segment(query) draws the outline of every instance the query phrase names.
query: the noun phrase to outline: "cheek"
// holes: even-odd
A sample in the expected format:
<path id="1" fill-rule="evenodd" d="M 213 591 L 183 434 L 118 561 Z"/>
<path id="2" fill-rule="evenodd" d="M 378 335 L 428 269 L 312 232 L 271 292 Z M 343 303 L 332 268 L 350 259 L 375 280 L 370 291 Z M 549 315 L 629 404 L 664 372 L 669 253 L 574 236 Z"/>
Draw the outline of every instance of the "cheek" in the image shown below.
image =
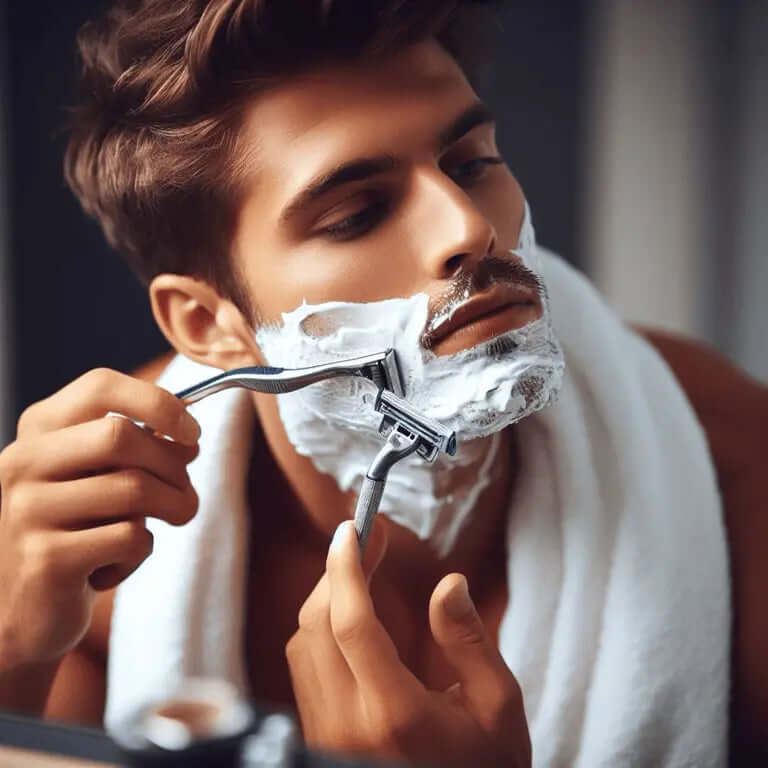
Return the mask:
<path id="1" fill-rule="evenodd" d="M 247 291 L 261 320 L 268 322 L 280 321 L 281 313 L 293 311 L 305 301 L 311 305 L 332 301 L 361 302 L 390 298 L 393 294 L 372 295 L 370 287 L 378 285 L 376 274 L 380 269 L 380 255 L 386 247 L 375 238 L 363 238 L 359 242 L 339 243 L 319 238 L 296 243 L 279 236 L 268 224 L 270 218 L 265 215 L 258 216 L 249 212 L 242 217 L 241 226 L 235 240 L 235 256 Z"/>
<path id="2" fill-rule="evenodd" d="M 391 246 L 380 239 L 368 238 L 353 244 L 308 244 L 281 252 L 270 259 L 262 252 L 259 259 L 248 264 L 244 271 L 252 299 L 259 309 L 262 317 L 266 321 L 279 319 L 281 312 L 291 311 L 306 301 L 309 305 L 333 301 L 352 302 L 367 302 L 383 300 L 398 296 L 408 296 L 417 291 L 404 284 L 403 277 L 408 277 L 410 272 L 404 264 L 392 269 Z"/>
<path id="3" fill-rule="evenodd" d="M 430 279 L 420 268 L 420 254 L 424 246 L 424 232 L 412 226 L 410 218 L 402 211 L 390 224 L 358 240 L 347 242 L 312 240 L 297 246 L 280 243 L 266 244 L 266 233 L 261 234 L 262 247 L 241 249 L 242 269 L 252 301 L 265 321 L 278 321 L 282 312 L 292 311 L 302 303 L 317 304 L 332 301 L 355 302 L 373 302 L 399 297 L 407 298 L 424 290 Z M 517 247 L 524 208 L 524 196 L 518 182 L 509 171 L 503 170 L 494 181 L 472 195 L 475 203 L 492 224 L 497 234 L 499 252 Z"/>
<path id="4" fill-rule="evenodd" d="M 268 260 L 263 252 L 258 260 L 247 265 L 245 272 L 253 300 L 258 305 L 265 320 L 278 319 L 281 312 L 292 311 L 304 301 L 312 305 L 331 301 L 354 302 L 375 302 L 397 297 L 406 298 L 423 290 L 425 281 L 418 268 L 416 238 L 409 235 L 405 220 L 401 218 L 389 226 L 358 240 L 345 243 L 324 242 L 320 240 L 285 250 Z"/>

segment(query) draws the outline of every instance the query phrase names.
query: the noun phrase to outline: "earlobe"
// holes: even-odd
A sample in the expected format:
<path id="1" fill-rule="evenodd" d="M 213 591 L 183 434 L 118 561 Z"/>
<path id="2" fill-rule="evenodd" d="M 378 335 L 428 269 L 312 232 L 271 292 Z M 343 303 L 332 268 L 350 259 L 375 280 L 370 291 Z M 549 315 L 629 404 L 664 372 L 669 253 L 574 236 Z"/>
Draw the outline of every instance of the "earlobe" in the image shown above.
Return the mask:
<path id="1" fill-rule="evenodd" d="M 204 281 L 184 275 L 162 274 L 155 277 L 150 285 L 150 301 L 154 317 L 160 329 L 174 348 L 180 353 L 203 364 L 225 370 L 260 362 L 260 355 L 251 331 L 241 312 L 228 300 L 221 297 L 214 288 Z"/>

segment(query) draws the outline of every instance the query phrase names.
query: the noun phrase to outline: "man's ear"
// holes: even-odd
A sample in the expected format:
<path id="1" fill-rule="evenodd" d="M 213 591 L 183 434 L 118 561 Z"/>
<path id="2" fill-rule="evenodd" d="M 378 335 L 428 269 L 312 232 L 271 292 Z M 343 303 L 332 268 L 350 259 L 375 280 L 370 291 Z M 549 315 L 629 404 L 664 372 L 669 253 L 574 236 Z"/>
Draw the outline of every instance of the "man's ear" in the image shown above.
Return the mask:
<path id="1" fill-rule="evenodd" d="M 151 307 L 158 326 L 174 348 L 180 353 L 198 362 L 224 370 L 249 365 L 263 364 L 259 349 L 253 337 L 253 332 L 240 310 L 230 301 L 221 297 L 209 284 L 189 276 L 173 274 L 161 274 L 154 278 L 149 287 Z"/>

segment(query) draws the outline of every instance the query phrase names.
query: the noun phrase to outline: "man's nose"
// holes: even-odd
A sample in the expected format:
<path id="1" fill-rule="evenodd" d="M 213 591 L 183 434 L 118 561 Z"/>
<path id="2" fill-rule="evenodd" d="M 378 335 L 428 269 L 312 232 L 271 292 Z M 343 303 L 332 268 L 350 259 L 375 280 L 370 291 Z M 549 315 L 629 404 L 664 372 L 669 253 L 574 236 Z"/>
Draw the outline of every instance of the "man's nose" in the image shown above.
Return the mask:
<path id="1" fill-rule="evenodd" d="M 425 268 L 433 279 L 447 279 L 454 275 L 460 267 L 469 272 L 473 271 L 481 260 L 491 253 L 498 238 L 493 225 L 467 193 L 451 179 L 438 169 L 430 169 L 419 178 L 419 194 L 424 197 L 419 207 L 424 248 L 422 254 Z"/>

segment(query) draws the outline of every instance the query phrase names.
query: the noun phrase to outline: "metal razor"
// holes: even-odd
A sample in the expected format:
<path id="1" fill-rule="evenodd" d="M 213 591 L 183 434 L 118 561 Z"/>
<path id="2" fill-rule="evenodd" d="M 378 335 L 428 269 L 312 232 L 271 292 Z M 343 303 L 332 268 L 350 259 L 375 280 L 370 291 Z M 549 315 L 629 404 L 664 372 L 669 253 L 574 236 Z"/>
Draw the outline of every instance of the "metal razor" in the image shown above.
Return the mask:
<path id="1" fill-rule="evenodd" d="M 362 554 L 384 491 L 389 470 L 398 462 L 415 452 L 430 464 L 434 462 L 441 451 L 453 456 L 457 450 L 456 433 L 437 421 L 421 414 L 400 396 L 383 389 L 377 395 L 375 410 L 383 415 L 378 432 L 387 439 L 367 470 L 356 505 L 354 522 Z"/>
<path id="2" fill-rule="evenodd" d="M 296 369 L 254 366 L 230 370 L 176 393 L 177 397 L 188 403 L 194 403 L 210 395 L 228 388 L 239 387 L 262 393 L 277 394 L 288 393 L 318 382 L 341 376 L 355 376 L 369 379 L 379 390 L 388 389 L 400 396 L 404 394 L 394 350 L 389 349 L 378 353 Z"/>
<path id="3" fill-rule="evenodd" d="M 227 371 L 175 393 L 177 397 L 189 405 L 228 388 L 241 388 L 269 394 L 280 394 L 295 391 L 315 383 L 342 376 L 354 376 L 370 380 L 380 391 L 389 390 L 399 396 L 404 394 L 394 349 L 388 349 L 381 352 L 295 369 L 259 366 L 243 367 Z M 134 419 L 129 419 L 138 426 L 150 432 L 154 431 L 152 427 Z M 107 414 L 118 416 L 122 414 Z"/>

